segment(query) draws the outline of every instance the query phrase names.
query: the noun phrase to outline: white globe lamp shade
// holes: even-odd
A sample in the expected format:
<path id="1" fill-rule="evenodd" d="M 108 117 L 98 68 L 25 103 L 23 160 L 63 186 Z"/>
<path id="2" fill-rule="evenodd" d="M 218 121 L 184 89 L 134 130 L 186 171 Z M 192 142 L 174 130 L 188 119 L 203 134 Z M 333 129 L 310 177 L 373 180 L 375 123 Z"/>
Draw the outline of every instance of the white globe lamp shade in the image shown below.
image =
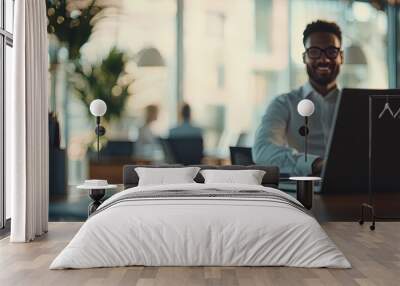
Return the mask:
<path id="1" fill-rule="evenodd" d="M 308 99 L 304 99 L 300 101 L 297 107 L 297 110 L 300 115 L 304 117 L 308 117 L 310 116 L 314 113 L 315 109 L 314 103 L 310 100 Z"/>
<path id="2" fill-rule="evenodd" d="M 107 111 L 107 107 L 106 103 L 102 100 L 98 99 L 96 99 L 92 101 L 90 105 L 90 110 L 91 114 L 97 117 L 103 116 L 106 112 Z"/>

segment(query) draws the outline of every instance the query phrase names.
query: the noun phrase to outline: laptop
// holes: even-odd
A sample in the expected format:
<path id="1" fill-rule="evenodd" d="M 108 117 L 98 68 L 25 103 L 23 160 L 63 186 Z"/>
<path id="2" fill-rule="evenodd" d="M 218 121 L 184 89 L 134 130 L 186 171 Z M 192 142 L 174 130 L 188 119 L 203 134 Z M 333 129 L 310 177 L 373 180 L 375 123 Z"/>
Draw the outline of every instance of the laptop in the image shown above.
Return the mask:
<path id="1" fill-rule="evenodd" d="M 370 177 L 372 186 L 375 191 L 400 191 L 400 166 L 400 112 L 394 117 L 395 113 L 400 109 L 400 89 L 377 90 L 369 89 L 343 89 L 335 113 L 334 123 L 326 153 L 326 162 L 322 174 L 323 179 L 321 188 L 321 192 L 330 194 L 349 193 L 368 193 Z M 392 113 L 384 106 L 389 103 Z M 369 157 L 371 161 L 371 171 L 369 167 Z"/>

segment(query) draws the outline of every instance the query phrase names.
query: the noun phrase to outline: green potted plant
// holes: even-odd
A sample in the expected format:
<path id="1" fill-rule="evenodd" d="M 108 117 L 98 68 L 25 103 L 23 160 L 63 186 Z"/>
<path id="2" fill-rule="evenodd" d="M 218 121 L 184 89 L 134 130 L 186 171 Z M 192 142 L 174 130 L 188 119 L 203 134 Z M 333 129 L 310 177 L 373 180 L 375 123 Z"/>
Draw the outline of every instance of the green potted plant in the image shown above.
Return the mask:
<path id="1" fill-rule="evenodd" d="M 102 99 L 107 105 L 107 111 L 103 118 L 108 122 L 113 119 L 118 119 L 123 111 L 126 101 L 129 96 L 128 88 L 134 80 L 133 76 L 125 72 L 128 58 L 123 52 L 114 47 L 101 62 L 93 64 L 77 61 L 75 65 L 75 73 L 72 78 L 72 83 L 78 97 L 85 105 L 90 117 L 89 109 L 90 103 L 95 99 Z"/>
<path id="2" fill-rule="evenodd" d="M 80 49 L 88 40 L 92 32 L 93 27 L 100 14 L 99 13 L 105 8 L 96 4 L 96 0 L 92 0 L 89 4 L 78 1 L 64 0 L 47 0 L 46 3 L 48 23 L 47 27 L 48 33 L 55 36 L 61 46 L 66 46 L 69 52 L 69 59 L 74 60 L 80 57 Z M 52 60 L 56 61 L 55 56 Z"/>

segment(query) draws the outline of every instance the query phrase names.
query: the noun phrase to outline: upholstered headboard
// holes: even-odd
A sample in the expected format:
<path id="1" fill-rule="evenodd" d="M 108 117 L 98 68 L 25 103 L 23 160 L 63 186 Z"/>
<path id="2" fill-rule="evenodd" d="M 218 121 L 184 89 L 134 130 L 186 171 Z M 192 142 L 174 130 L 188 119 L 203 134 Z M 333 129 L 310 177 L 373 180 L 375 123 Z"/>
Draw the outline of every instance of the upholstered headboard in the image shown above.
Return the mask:
<path id="1" fill-rule="evenodd" d="M 279 168 L 274 166 L 269 166 L 253 165 L 249 166 L 233 165 L 222 166 L 200 165 L 193 165 L 201 168 L 202 169 L 210 169 L 233 170 L 248 170 L 250 169 L 263 170 L 267 173 L 263 176 L 262 185 L 265 186 L 277 188 L 279 183 Z M 181 165 L 125 165 L 123 169 L 123 179 L 124 189 L 134 187 L 138 185 L 139 178 L 135 170 L 136 167 L 162 168 L 169 168 L 184 167 Z M 204 183 L 204 179 L 200 173 L 196 176 L 195 181 L 199 183 Z"/>

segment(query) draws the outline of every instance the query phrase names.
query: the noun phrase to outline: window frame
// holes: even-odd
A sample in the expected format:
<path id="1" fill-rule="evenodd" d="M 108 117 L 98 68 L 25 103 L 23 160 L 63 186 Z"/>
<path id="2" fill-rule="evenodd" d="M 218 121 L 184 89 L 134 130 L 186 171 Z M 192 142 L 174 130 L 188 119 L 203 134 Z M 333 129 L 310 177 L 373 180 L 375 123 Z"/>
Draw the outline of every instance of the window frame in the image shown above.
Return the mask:
<path id="1" fill-rule="evenodd" d="M 13 9 L 12 9 L 14 13 L 15 9 L 15 0 L 0 0 L 1 9 L 0 34 L 0 63 L 3 63 L 0 67 L 0 229 L 4 230 L 5 228 L 8 229 L 10 224 L 6 222 L 6 202 L 5 179 L 5 126 L 6 128 L 5 119 L 5 102 L 6 84 L 5 80 L 6 72 L 6 50 L 7 46 L 13 48 L 13 34 L 6 30 L 6 5 L 5 1 L 12 1 Z"/>
<path id="2" fill-rule="evenodd" d="M 397 34 L 399 30 L 399 24 L 400 26 L 399 17 L 399 4 L 387 4 L 385 13 L 387 14 L 388 22 L 387 40 L 388 46 L 387 53 L 388 68 L 388 72 L 389 88 L 399 88 L 400 81 L 399 78 L 399 70 L 400 62 L 399 55 L 397 50 L 400 46 L 399 38 Z"/>

